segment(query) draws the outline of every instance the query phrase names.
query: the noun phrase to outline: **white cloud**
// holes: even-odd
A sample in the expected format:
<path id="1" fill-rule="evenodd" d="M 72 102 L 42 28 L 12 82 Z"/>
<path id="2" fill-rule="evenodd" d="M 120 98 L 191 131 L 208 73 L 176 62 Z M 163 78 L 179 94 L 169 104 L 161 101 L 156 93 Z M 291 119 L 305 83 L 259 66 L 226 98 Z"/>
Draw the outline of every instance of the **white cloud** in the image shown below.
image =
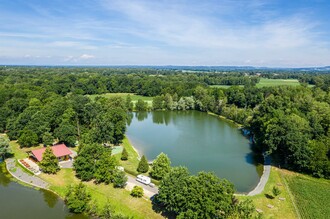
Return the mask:
<path id="1" fill-rule="evenodd" d="M 91 59 L 95 58 L 95 56 L 87 54 L 83 54 L 78 58 L 83 59 Z"/>

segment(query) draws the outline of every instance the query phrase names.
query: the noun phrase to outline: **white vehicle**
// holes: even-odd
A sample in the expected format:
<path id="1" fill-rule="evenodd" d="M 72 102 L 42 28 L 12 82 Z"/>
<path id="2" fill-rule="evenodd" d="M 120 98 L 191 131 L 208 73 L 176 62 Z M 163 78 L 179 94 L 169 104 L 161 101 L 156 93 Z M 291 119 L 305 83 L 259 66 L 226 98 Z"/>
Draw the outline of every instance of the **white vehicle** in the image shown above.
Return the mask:
<path id="1" fill-rule="evenodd" d="M 148 177 L 143 175 L 138 175 L 136 179 L 136 181 L 140 182 L 144 184 L 149 185 L 151 182 L 151 178 Z"/>

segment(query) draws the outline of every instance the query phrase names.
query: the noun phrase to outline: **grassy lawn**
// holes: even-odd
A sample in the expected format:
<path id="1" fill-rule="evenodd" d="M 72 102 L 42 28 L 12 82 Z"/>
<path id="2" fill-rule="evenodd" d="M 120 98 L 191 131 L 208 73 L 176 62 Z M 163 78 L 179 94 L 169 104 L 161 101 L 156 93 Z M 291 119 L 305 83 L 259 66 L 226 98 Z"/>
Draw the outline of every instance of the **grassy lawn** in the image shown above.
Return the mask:
<path id="1" fill-rule="evenodd" d="M 44 146 L 42 145 L 41 145 L 33 147 L 24 148 L 20 148 L 19 143 L 18 145 L 17 141 L 10 141 L 10 147 L 11 151 L 14 155 L 16 159 L 22 159 L 27 158 L 27 152 L 32 150 L 41 148 Z"/>
<path id="2" fill-rule="evenodd" d="M 276 86 L 285 85 L 296 86 L 300 85 L 299 81 L 295 79 L 273 79 L 261 78 L 259 83 L 255 86 L 259 87 L 263 87 Z"/>
<path id="3" fill-rule="evenodd" d="M 119 154 L 114 155 L 119 161 L 120 165 L 124 167 L 127 172 L 133 175 L 137 175 L 138 174 L 137 169 L 136 171 L 139 161 L 139 156 L 130 143 L 127 137 L 126 136 L 123 140 L 122 146 L 125 148 L 128 153 L 128 160 L 124 161 L 121 160 L 121 153 Z"/>
<path id="4" fill-rule="evenodd" d="M 319 179 L 304 175 L 300 174 L 290 173 L 292 174 L 285 174 L 284 176 L 293 195 L 295 200 L 296 205 L 299 210 L 301 217 L 304 218 L 319 219 L 328 218 L 330 214 L 330 200 L 329 202 L 330 194 L 330 180 Z"/>
<path id="5" fill-rule="evenodd" d="M 130 94 L 131 98 L 133 102 L 138 101 L 136 100 L 141 99 L 145 101 L 152 101 L 152 98 L 154 97 L 149 97 L 133 94 L 135 93 L 106 93 L 107 94 L 103 94 L 87 95 L 87 96 L 93 100 L 95 99 L 95 97 L 99 96 L 108 98 L 115 97 L 121 97 L 125 98 Z"/>
<path id="6" fill-rule="evenodd" d="M 118 213 L 136 218 L 162 218 L 162 216 L 156 213 L 152 209 L 151 202 L 142 198 L 134 198 L 130 196 L 130 192 L 124 189 L 117 189 L 113 188 L 112 184 L 108 185 L 102 184 L 95 184 L 92 182 L 84 182 L 85 185 L 87 185 L 88 190 L 91 194 L 93 201 L 95 199 L 100 209 L 104 206 L 107 201 L 109 201 L 113 209 Z M 64 197 L 66 192 L 66 186 L 73 184 L 78 184 L 80 180 L 76 178 L 72 169 L 62 169 L 55 175 L 41 174 L 40 177 L 51 184 L 50 189 L 54 191 L 62 197 Z"/>
<path id="7" fill-rule="evenodd" d="M 281 218 L 292 219 L 297 218 L 295 212 L 294 207 L 290 198 L 288 191 L 282 178 L 281 177 L 279 168 L 272 167 L 270 176 L 264 190 L 261 194 L 255 196 L 249 197 L 255 203 L 256 209 L 259 209 L 263 211 L 264 218 Z M 281 194 L 275 198 L 271 198 L 272 194 L 272 190 L 273 186 L 277 186 L 281 190 Z M 249 198 L 245 196 L 239 196 L 238 199 L 244 199 Z M 286 199 L 283 201 L 279 200 L 279 196 Z M 267 207 L 267 205 L 271 205 L 275 207 L 271 208 Z"/>
<path id="8" fill-rule="evenodd" d="M 155 213 L 152 209 L 151 201 L 141 198 L 134 198 L 130 196 L 130 192 L 124 189 L 115 189 L 112 184 L 108 185 L 102 184 L 97 185 L 92 182 L 84 182 L 93 198 L 101 209 L 108 200 L 117 214 L 118 213 L 136 218 L 164 218 L 159 214 Z M 38 176 L 50 184 L 50 189 L 63 198 L 65 197 L 67 186 L 73 184 L 77 184 L 81 181 L 75 177 L 75 172 L 71 169 L 62 169 L 55 175 L 41 174 Z M 121 161 L 121 165 L 130 170 L 135 171 L 139 161 L 138 159 L 138 155 L 130 144 L 127 138 L 125 138 L 123 144 L 129 155 L 129 160 L 125 162 Z M 29 151 L 43 146 L 27 148 L 20 148 L 16 141 L 10 141 L 10 147 L 15 158 L 20 159 L 27 157 L 26 151 Z M 121 153 L 114 156 L 116 156 L 120 160 Z"/>

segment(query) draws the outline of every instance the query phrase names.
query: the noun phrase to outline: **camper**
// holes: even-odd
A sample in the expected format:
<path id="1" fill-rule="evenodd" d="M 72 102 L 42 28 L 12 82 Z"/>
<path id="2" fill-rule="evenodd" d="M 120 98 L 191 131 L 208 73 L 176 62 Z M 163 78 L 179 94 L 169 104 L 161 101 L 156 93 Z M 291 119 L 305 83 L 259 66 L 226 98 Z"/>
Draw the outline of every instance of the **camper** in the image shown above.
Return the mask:
<path id="1" fill-rule="evenodd" d="M 148 177 L 143 175 L 138 175 L 136 179 L 136 181 L 140 182 L 144 184 L 149 185 L 151 182 L 151 178 Z"/>

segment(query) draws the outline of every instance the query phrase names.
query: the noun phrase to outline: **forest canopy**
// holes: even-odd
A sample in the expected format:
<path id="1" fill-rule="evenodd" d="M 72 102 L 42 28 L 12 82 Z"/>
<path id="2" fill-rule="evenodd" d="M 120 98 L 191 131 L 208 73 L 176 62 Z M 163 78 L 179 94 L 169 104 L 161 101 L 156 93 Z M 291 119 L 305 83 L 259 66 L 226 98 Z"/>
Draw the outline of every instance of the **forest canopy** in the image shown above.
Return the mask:
<path id="1" fill-rule="evenodd" d="M 330 75 L 326 72 L 309 72 L 278 70 L 264 70 L 208 71 L 198 71 L 188 72 L 172 69 L 116 68 L 54 67 L 4 67 L 0 68 L 0 132 L 6 132 L 11 140 L 17 140 L 21 147 L 27 147 L 41 143 L 48 145 L 55 141 L 62 142 L 72 147 L 78 142 L 119 144 L 123 139 L 130 116 L 127 112 L 133 110 L 196 110 L 218 114 L 241 124 L 250 131 L 255 142 L 254 150 L 260 153 L 264 152 L 271 155 L 276 163 L 284 167 L 326 178 L 330 178 Z M 97 97 L 93 100 L 86 95 L 100 95 L 106 93 L 132 93 L 144 96 L 152 96 L 154 100 L 152 108 L 141 99 L 134 108 L 130 98 L 113 97 L 111 98 Z M 276 86 L 259 88 L 255 86 L 261 78 L 286 79 L 298 79 L 302 86 Z M 215 87 L 209 85 L 234 85 L 227 89 Z M 307 87 L 308 83 L 315 87 Z"/>

